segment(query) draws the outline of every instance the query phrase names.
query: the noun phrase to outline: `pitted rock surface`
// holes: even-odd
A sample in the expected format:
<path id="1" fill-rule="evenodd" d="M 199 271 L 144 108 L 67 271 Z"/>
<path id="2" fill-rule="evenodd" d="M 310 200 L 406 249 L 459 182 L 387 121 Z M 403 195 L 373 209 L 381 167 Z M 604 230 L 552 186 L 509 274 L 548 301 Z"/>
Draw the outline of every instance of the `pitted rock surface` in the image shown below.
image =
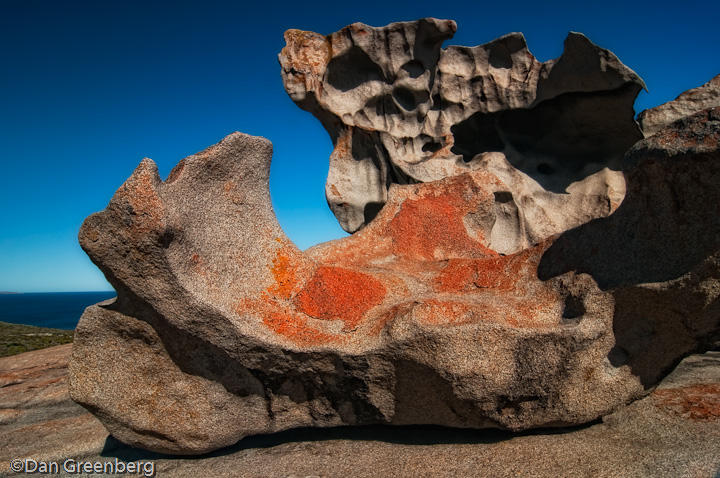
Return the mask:
<path id="1" fill-rule="evenodd" d="M 512 33 L 481 46 L 440 48 L 456 31 L 456 22 L 429 18 L 413 22 L 399 22 L 378 29 L 358 22 L 328 36 L 291 29 L 285 34 L 286 46 L 279 55 L 285 89 L 299 106 L 315 115 L 327 130 L 334 144 L 326 186 L 327 201 L 345 231 L 353 232 L 367 225 L 387 201 L 390 185 L 433 181 L 481 169 L 500 176 L 507 185 L 506 214 L 514 224 L 503 224 L 502 235 L 507 238 L 496 250 L 509 254 L 597 217 L 608 216 L 623 199 L 625 188 L 620 162 L 625 151 L 642 136 L 633 118 L 633 101 L 645 83 L 612 53 L 593 44 L 583 34 L 569 33 L 562 57 L 541 64 L 530 52 L 521 33 Z"/>

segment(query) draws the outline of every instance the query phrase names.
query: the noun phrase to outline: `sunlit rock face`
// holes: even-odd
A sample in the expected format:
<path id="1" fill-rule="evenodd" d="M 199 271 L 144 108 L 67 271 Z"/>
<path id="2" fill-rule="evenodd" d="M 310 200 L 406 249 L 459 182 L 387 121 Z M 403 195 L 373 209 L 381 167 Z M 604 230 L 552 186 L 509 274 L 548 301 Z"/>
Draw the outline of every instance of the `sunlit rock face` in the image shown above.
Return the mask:
<path id="1" fill-rule="evenodd" d="M 234 133 L 208 149 L 182 160 L 163 182 L 152 160 L 145 159 L 103 210 L 87 218 L 80 232 L 80 244 L 119 293 L 117 299 L 88 307 L 77 327 L 70 370 L 70 396 L 94 413 L 117 439 L 132 445 L 165 453 L 199 454 L 235 443 L 244 436 L 296 427 L 371 424 L 423 424 L 516 430 L 587 423 L 647 393 L 684 355 L 714 346 L 720 337 L 720 111 L 717 107 L 684 118 L 616 154 L 628 191 L 622 203 L 607 205 L 603 218 L 594 219 L 592 189 L 602 175 L 617 176 L 611 169 L 588 170 L 561 194 L 552 192 L 510 162 L 508 150 L 485 151 L 468 162 L 437 159 L 466 169 L 412 184 L 389 183 L 373 220 L 351 236 L 301 251 L 285 236 L 272 210 L 268 186 L 272 146 L 263 138 Z M 552 104 L 558 118 L 580 113 L 572 92 L 617 81 L 616 88 L 599 95 L 615 105 L 618 91 L 628 90 L 629 111 L 639 80 L 607 53 L 574 34 L 569 43 L 578 41 L 600 55 L 603 74 L 576 85 L 566 79 L 535 90 L 548 97 L 574 100 Z M 404 48 L 387 50 L 381 32 L 403 31 L 408 39 L 423 38 L 414 59 L 448 54 L 431 45 L 453 32 L 453 22 L 423 20 L 366 31 L 377 45 L 363 44 L 374 64 L 405 65 Z M 310 66 L 302 79 L 298 69 L 291 80 L 319 92 L 337 51 L 318 35 L 290 31 L 312 49 L 285 47 Z M 555 63 L 537 66 L 539 79 L 558 71 L 565 55 Z M 640 135 L 630 116 L 626 126 L 617 125 L 633 142 Z M 610 157 L 606 149 L 620 148 L 617 137 L 609 137 L 596 157 Z M 551 225 L 536 218 L 551 211 L 558 218 Z M 340 32 L 355 36 L 364 27 L 352 26 Z M 524 96 L 515 91 L 502 101 L 517 102 Z M 509 111 L 535 114 L 538 106 Z M 562 224 L 580 226 L 550 234 Z M 408 67 L 417 80 L 427 73 Z M 576 131 L 568 119 L 569 137 Z"/>
<path id="2" fill-rule="evenodd" d="M 506 183 L 505 221 L 497 229 L 502 238 L 494 243 L 496 250 L 506 253 L 514 252 L 555 234 L 611 213 L 623 199 L 625 188 L 620 161 L 625 151 L 642 136 L 634 120 L 633 101 L 644 84 L 636 74 L 620 62 L 614 54 L 593 44 L 580 33 L 569 33 L 562 57 L 541 64 L 530 52 L 521 33 L 512 33 L 484 45 L 472 47 L 451 46 L 441 50 L 441 44 L 456 32 L 455 21 L 428 19 L 373 28 L 358 22 L 328 36 L 290 29 L 285 36 L 287 45 L 279 55 L 286 92 L 300 107 L 313 113 L 327 129 L 334 144 L 326 186 L 327 201 L 345 231 L 354 232 L 367 225 L 387 201 L 390 185 L 433 181 L 477 170 L 490 171 Z"/>
<path id="3" fill-rule="evenodd" d="M 645 136 L 647 137 L 652 135 L 666 127 L 675 121 L 703 110 L 720 106 L 720 74 L 701 86 L 687 91 L 680 95 L 674 100 L 653 108 L 643 111 L 638 117 L 638 121 Z"/>

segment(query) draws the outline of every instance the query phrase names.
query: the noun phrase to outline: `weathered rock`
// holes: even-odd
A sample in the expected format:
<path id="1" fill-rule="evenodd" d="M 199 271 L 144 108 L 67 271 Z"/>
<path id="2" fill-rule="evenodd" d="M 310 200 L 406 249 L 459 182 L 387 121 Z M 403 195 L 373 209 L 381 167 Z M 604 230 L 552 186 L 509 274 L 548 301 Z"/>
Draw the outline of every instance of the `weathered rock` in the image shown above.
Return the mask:
<path id="1" fill-rule="evenodd" d="M 89 307 L 78 324 L 70 369 L 71 397 L 92 411 L 116 438 L 131 445 L 169 453 L 201 453 L 234 443 L 245 436 L 297 427 L 351 424 L 426 424 L 515 430 L 586 423 L 642 396 L 686 354 L 711 346 L 718 338 L 720 294 L 720 109 L 700 112 L 635 145 L 626 157 L 629 194 L 613 215 L 532 245 L 518 243 L 519 252 L 499 254 L 512 193 L 504 177 L 482 168 L 429 183 L 390 186 L 386 205 L 369 225 L 352 236 L 301 252 L 285 237 L 273 214 L 267 186 L 271 149 L 268 140 L 235 133 L 209 149 L 181 161 L 164 183 L 151 160 L 144 160 L 103 211 L 88 217 L 80 232 L 80 243 L 118 292 L 118 300 Z"/>
<path id="2" fill-rule="evenodd" d="M 59 463 L 59 476 L 78 476 L 61 465 L 68 459 L 85 462 L 153 462 L 155 476 L 194 477 L 199 475 L 245 477 L 274 476 L 371 477 L 382 476 L 403 478 L 420 476 L 567 477 L 675 476 L 716 478 L 720 466 L 720 351 L 689 356 L 648 396 L 604 418 L 602 423 L 562 430 L 536 430 L 526 434 L 439 427 L 400 427 L 378 426 L 323 429 L 298 429 L 270 435 L 248 437 L 231 448 L 200 457 L 165 456 L 128 447 L 113 439 L 98 420 L 68 398 L 66 381 L 69 345 L 0 359 L 0 379 L 6 379 L 0 391 L 4 398 L 1 406 L 22 412 L 19 418 L 4 418 L 0 423 L 0 473 L 4 475 L 13 459 L 32 459 Z M 27 390 L 35 397 L 52 396 L 51 404 L 43 400 L 27 400 Z"/>
<path id="3" fill-rule="evenodd" d="M 80 406 L 70 400 L 67 384 L 67 368 L 72 345 L 68 344 L 0 358 L 0 474 L 7 477 L 11 460 L 28 458 L 38 461 L 63 461 L 68 457 L 100 452 L 107 437 L 107 431 L 96 419 Z"/>
<path id="4" fill-rule="evenodd" d="M 687 91 L 681 94 L 674 100 L 644 111 L 638 115 L 638 121 L 645 136 L 651 136 L 669 125 L 675 121 L 703 110 L 715 107 L 720 106 L 720 75 L 717 75 L 704 85 Z"/>
<path id="5" fill-rule="evenodd" d="M 633 101 L 645 83 L 610 52 L 596 46 L 580 33 L 569 33 L 562 57 L 541 64 L 529 51 L 522 34 L 514 33 L 477 47 L 441 46 L 456 30 L 455 22 L 430 18 L 412 22 L 394 23 L 378 29 L 358 22 L 326 37 L 312 32 L 289 30 L 285 35 L 287 45 L 279 56 L 286 91 L 300 107 L 314 114 L 328 131 L 334 144 L 326 186 L 327 201 L 345 231 L 353 232 L 367 225 L 387 201 L 390 185 L 432 181 L 476 170 L 490 171 L 506 183 L 508 193 L 502 245 L 495 244 L 497 252 L 512 253 L 597 217 L 608 216 L 623 199 L 625 188 L 620 162 L 625 151 L 643 136 L 633 118 Z"/>

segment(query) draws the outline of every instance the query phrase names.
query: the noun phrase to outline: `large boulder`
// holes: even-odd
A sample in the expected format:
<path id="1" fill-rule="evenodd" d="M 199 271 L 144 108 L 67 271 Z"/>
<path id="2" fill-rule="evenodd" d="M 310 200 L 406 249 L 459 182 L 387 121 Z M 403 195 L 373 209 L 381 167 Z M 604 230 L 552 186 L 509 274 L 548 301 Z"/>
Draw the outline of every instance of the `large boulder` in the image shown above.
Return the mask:
<path id="1" fill-rule="evenodd" d="M 238 133 L 183 161 L 162 181 L 153 162 L 145 158 L 103 211 L 90 216 L 80 229 L 80 244 L 118 292 L 117 299 L 88 307 L 77 326 L 70 369 L 70 396 L 96 415 L 116 438 L 124 443 L 166 453 L 199 454 L 234 443 L 245 436 L 297 427 L 369 424 L 424 424 L 513 430 L 583 424 L 644 395 L 685 355 L 714 346 L 720 327 L 720 108 L 682 118 L 652 137 L 636 143 L 618 164 L 626 169 L 628 195 L 609 217 L 578 216 L 561 224 L 580 223 L 534 242 L 524 229 L 538 183 L 508 162 L 506 152 L 484 152 L 478 166 L 433 181 L 389 185 L 384 203 L 370 223 L 350 237 L 300 251 L 284 234 L 273 213 L 268 186 L 271 146 L 267 140 Z M 619 67 L 583 86 L 616 81 L 618 89 L 638 89 L 633 74 Z M 452 23 L 420 21 L 412 28 L 447 27 Z M 615 92 L 594 97 L 616 104 Z M 604 53 L 605 65 L 617 65 Z M 564 92 L 574 87 L 560 81 Z"/>
<path id="2" fill-rule="evenodd" d="M 80 233 L 81 244 L 119 292 L 116 301 L 88 307 L 77 328 L 70 371 L 71 396 L 98 416 L 116 438 L 133 445 L 170 453 L 201 453 L 233 443 L 244 436 L 302 426 L 378 423 L 402 424 L 419 423 L 512 429 L 577 424 L 590 421 L 643 394 L 684 355 L 710 345 L 717 336 L 720 283 L 718 259 L 718 214 L 720 174 L 718 110 L 710 110 L 635 146 L 628 157 L 637 162 L 629 176 L 632 192 L 615 214 L 514 254 L 501 255 L 488 247 L 488 231 L 504 203 L 504 184 L 490 173 L 479 171 L 431 183 L 391 187 L 388 204 L 370 225 L 350 238 L 321 245 L 303 254 L 288 241 L 272 216 L 267 188 L 270 147 L 266 140 L 235 133 L 207 151 L 186 160 L 162 183 L 147 159 L 114 197 L 107 209 L 88 218 Z M 685 135 L 688 144 L 663 146 L 662 139 Z M 703 144 L 693 143 L 693 126 L 705 132 Z"/>

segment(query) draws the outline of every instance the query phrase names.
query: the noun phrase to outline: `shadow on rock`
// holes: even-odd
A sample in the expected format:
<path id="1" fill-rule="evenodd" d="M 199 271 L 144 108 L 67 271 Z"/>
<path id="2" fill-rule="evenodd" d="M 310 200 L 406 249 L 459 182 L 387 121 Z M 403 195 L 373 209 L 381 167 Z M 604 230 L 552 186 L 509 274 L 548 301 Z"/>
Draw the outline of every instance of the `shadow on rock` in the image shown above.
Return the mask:
<path id="1" fill-rule="evenodd" d="M 624 201 L 614 214 L 606 218 L 598 219 L 560 235 L 544 255 L 538 268 L 539 279 L 546 280 L 570 271 L 590 274 L 602 289 L 611 291 L 615 299 L 614 328 L 616 344 L 607 358 L 614 367 L 628 365 L 646 388 L 652 386 L 687 353 L 709 349 L 717 339 L 720 320 L 720 300 L 717 293 L 720 280 L 720 152 L 718 145 L 720 134 L 720 109 L 715 108 L 678 121 L 659 134 L 638 143 L 626 154 L 628 192 Z"/>
<path id="2" fill-rule="evenodd" d="M 485 429 L 481 430 L 428 425 L 418 426 L 411 425 L 407 426 L 376 425 L 331 427 L 327 428 L 298 428 L 270 434 L 256 435 L 244 438 L 234 445 L 203 455 L 173 455 L 157 453 L 128 446 L 109 435 L 100 456 L 115 458 L 126 461 L 170 459 L 201 459 L 229 455 L 245 450 L 270 448 L 287 444 L 306 442 L 319 442 L 335 440 L 366 441 L 374 441 L 392 444 L 425 446 L 432 445 L 493 444 L 523 436 L 561 434 L 585 429 L 597 424 L 600 419 L 586 424 L 574 427 L 536 429 L 518 433 L 494 429 Z"/>

